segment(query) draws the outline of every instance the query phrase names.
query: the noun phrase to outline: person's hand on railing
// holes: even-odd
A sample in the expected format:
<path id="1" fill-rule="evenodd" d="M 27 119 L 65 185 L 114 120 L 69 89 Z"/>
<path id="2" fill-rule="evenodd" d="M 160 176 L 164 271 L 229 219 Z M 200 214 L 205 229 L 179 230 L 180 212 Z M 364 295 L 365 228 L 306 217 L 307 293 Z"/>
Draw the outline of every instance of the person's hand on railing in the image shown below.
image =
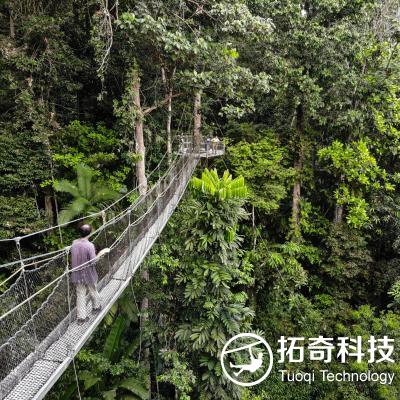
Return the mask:
<path id="1" fill-rule="evenodd" d="M 98 259 L 99 258 L 110 252 L 110 248 L 105 248 L 100 251 L 99 252 L 97 255 Z"/>

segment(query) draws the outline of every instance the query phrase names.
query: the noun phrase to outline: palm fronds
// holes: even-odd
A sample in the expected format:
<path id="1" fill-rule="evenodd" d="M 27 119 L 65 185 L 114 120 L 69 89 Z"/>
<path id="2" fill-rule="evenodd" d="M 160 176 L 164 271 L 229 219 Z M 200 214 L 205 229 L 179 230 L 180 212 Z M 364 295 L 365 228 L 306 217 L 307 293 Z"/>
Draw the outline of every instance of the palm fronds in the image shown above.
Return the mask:
<path id="1" fill-rule="evenodd" d="M 94 171 L 89 167 L 83 164 L 79 164 L 76 169 L 77 173 L 77 178 L 75 181 L 63 180 L 57 182 L 53 185 L 56 191 L 67 193 L 73 197 L 72 201 L 66 205 L 59 215 L 59 223 L 65 223 L 70 221 L 77 217 L 90 214 L 99 211 L 99 206 L 103 205 L 108 201 L 115 200 L 118 196 L 118 192 L 111 189 L 103 182 L 98 182 L 93 180 L 94 176 Z"/>

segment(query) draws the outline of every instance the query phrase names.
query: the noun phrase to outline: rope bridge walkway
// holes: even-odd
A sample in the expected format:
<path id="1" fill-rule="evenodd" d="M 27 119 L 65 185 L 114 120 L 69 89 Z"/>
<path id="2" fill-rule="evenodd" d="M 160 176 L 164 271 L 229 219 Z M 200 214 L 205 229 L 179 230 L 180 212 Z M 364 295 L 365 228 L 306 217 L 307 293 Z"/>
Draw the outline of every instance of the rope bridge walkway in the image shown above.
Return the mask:
<path id="1" fill-rule="evenodd" d="M 46 230 L 14 239 L 20 259 L 0 267 L 19 267 L 7 278 L 14 281 L 0 297 L 0 374 L 0 400 L 21 400 L 42 399 L 58 379 L 125 289 L 138 268 L 165 226 L 183 195 L 200 157 L 218 156 L 224 154 L 224 147 L 222 143 L 215 144 L 211 150 L 208 144 L 203 142 L 195 150 L 191 138 L 181 139 L 174 159 L 166 171 L 147 192 L 144 196 L 140 196 L 124 210 L 113 214 L 112 219 L 106 220 L 106 209 L 89 217 L 102 216 L 102 226 L 92 234 L 91 240 L 98 250 L 109 247 L 111 251 L 104 256 L 96 258 L 96 267 L 99 277 L 98 288 L 102 302 L 102 310 L 96 314 L 89 313 L 89 320 L 80 325 L 76 321 L 76 300 L 75 287 L 70 281 L 69 247 L 56 251 L 27 258 L 22 257 L 21 241 L 38 233 L 43 234 Z M 57 226 L 49 229 L 59 229 L 62 241 L 61 228 Z M 91 262 L 78 267 L 83 269 Z"/>

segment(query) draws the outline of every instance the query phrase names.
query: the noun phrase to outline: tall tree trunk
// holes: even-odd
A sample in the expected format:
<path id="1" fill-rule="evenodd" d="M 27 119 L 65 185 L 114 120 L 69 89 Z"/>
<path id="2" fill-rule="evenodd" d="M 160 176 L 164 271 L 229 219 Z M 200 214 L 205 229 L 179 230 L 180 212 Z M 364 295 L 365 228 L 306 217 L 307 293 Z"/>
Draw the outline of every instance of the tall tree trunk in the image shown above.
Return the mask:
<path id="1" fill-rule="evenodd" d="M 336 204 L 335 207 L 334 223 L 338 223 L 336 224 L 342 223 L 343 219 L 343 214 L 344 208 L 343 210 L 343 205 Z"/>
<path id="2" fill-rule="evenodd" d="M 161 69 L 162 80 L 164 84 L 165 94 L 168 99 L 167 106 L 167 120 L 166 124 L 167 144 L 167 150 L 168 164 L 172 163 L 171 162 L 172 148 L 172 132 L 171 128 L 172 124 L 172 98 L 173 94 L 172 81 L 175 75 L 175 67 L 172 73 L 171 79 L 168 81 L 166 74 L 165 68 L 163 66 Z"/>
<path id="3" fill-rule="evenodd" d="M 201 102 L 202 90 L 198 89 L 195 93 L 194 102 L 194 130 L 193 128 L 194 141 L 195 147 L 199 147 L 201 140 Z"/>
<path id="4" fill-rule="evenodd" d="M 168 95 L 169 96 L 167 106 L 167 123 L 166 127 L 167 139 L 167 148 L 168 164 L 172 163 L 171 162 L 172 148 L 172 134 L 171 130 L 172 120 L 172 97 L 173 91 L 172 86 L 169 90 Z"/>
<path id="5" fill-rule="evenodd" d="M 136 174 L 138 182 L 140 195 L 145 195 L 147 191 L 147 180 L 145 172 L 145 148 L 143 132 L 143 113 L 140 96 L 140 79 L 138 71 L 136 70 L 133 75 L 133 98 L 135 110 L 135 149 L 140 158 L 136 163 Z M 144 324 L 148 321 L 149 298 L 143 297 L 141 304 L 141 317 Z M 144 362 L 149 371 L 148 381 L 149 393 L 149 398 L 151 398 L 151 386 L 150 363 L 150 353 L 148 348 L 145 348 L 143 353 L 144 357 Z M 149 282 L 149 272 L 147 268 L 144 268 L 141 273 L 141 277 L 144 282 Z"/>
<path id="6" fill-rule="evenodd" d="M 145 172 L 145 148 L 143 132 L 143 111 L 141 106 L 140 91 L 140 80 L 139 75 L 137 71 L 135 71 L 133 83 L 133 97 L 135 109 L 135 140 L 136 152 L 138 156 L 139 154 L 139 159 L 136 163 L 136 175 L 138 180 L 139 190 L 139 195 L 144 195 L 147 191 L 147 180 Z"/>
<path id="7" fill-rule="evenodd" d="M 253 204 L 252 207 L 252 220 L 253 238 L 253 250 L 257 249 L 256 248 L 257 242 L 257 232 L 255 220 L 255 208 Z"/>
<path id="8" fill-rule="evenodd" d="M 15 37 L 15 23 L 12 10 L 10 10 L 9 21 L 10 34 L 10 38 L 14 39 Z"/>
<path id="9" fill-rule="evenodd" d="M 296 175 L 292 193 L 292 218 L 296 228 L 299 226 L 300 220 L 300 215 L 301 185 L 301 179 L 300 175 L 303 167 L 303 156 L 300 152 L 298 158 L 294 163 L 294 167 Z"/>
<path id="10" fill-rule="evenodd" d="M 54 218 L 53 197 L 54 199 L 54 205 L 56 205 L 57 217 L 58 219 L 58 211 L 55 195 L 52 188 L 48 187 L 45 191 L 44 206 L 45 204 L 45 214 L 47 218 L 49 227 L 54 226 Z M 51 179 L 54 183 L 54 170 L 52 149 L 51 147 L 49 135 L 50 134 L 46 133 L 45 138 L 45 144 L 47 153 L 50 172 Z M 55 127 L 57 126 L 59 127 L 55 118 L 55 110 L 49 113 L 49 126 Z M 39 100 L 42 102 L 44 100 Z"/>
<path id="11" fill-rule="evenodd" d="M 46 193 L 44 198 L 45 214 L 48 221 L 48 225 L 49 227 L 53 226 L 54 222 L 54 213 L 53 208 L 52 197 L 50 193 Z"/>
<path id="12" fill-rule="evenodd" d="M 302 105 L 298 105 L 296 113 L 296 133 L 298 140 L 299 145 L 298 156 L 294 164 L 295 174 L 296 174 L 293 188 L 292 197 L 292 221 L 293 225 L 294 237 L 297 238 L 300 236 L 300 225 L 301 211 L 300 207 L 301 195 L 301 176 L 303 168 L 304 158 L 303 138 L 304 134 L 304 115 Z"/>
<path id="13" fill-rule="evenodd" d="M 334 223 L 340 224 L 343 220 L 344 210 L 344 206 L 341 204 L 336 203 L 335 206 Z M 344 179 L 344 177 L 342 174 L 340 177 L 340 183 L 343 183 Z"/>

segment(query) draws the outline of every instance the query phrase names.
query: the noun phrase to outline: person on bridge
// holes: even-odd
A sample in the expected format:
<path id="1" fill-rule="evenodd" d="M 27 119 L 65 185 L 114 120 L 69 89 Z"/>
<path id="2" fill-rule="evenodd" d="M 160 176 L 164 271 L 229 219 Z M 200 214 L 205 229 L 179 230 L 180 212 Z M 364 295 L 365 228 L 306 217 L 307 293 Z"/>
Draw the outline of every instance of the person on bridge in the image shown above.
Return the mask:
<path id="1" fill-rule="evenodd" d="M 207 136 L 206 141 L 206 153 L 208 154 L 210 150 L 211 138 L 210 136 Z"/>
<path id="2" fill-rule="evenodd" d="M 71 249 L 71 265 L 72 269 L 71 278 L 71 282 L 76 285 L 77 319 L 79 324 L 84 323 L 88 318 L 86 307 L 86 293 L 89 292 L 89 296 L 92 302 L 93 312 L 99 312 L 102 308 L 99 294 L 96 287 L 98 279 L 97 272 L 95 266 L 95 262 L 88 262 L 96 259 L 96 251 L 94 244 L 89 241 L 89 236 L 92 230 L 91 226 L 89 224 L 85 224 L 79 227 L 80 238 L 73 241 Z M 108 248 L 104 248 L 97 256 L 98 257 L 110 251 Z"/>
<path id="3" fill-rule="evenodd" d="M 214 154 L 216 154 L 218 146 L 219 142 L 220 144 L 220 139 L 215 135 L 211 140 L 212 146 L 212 150 Z"/>

